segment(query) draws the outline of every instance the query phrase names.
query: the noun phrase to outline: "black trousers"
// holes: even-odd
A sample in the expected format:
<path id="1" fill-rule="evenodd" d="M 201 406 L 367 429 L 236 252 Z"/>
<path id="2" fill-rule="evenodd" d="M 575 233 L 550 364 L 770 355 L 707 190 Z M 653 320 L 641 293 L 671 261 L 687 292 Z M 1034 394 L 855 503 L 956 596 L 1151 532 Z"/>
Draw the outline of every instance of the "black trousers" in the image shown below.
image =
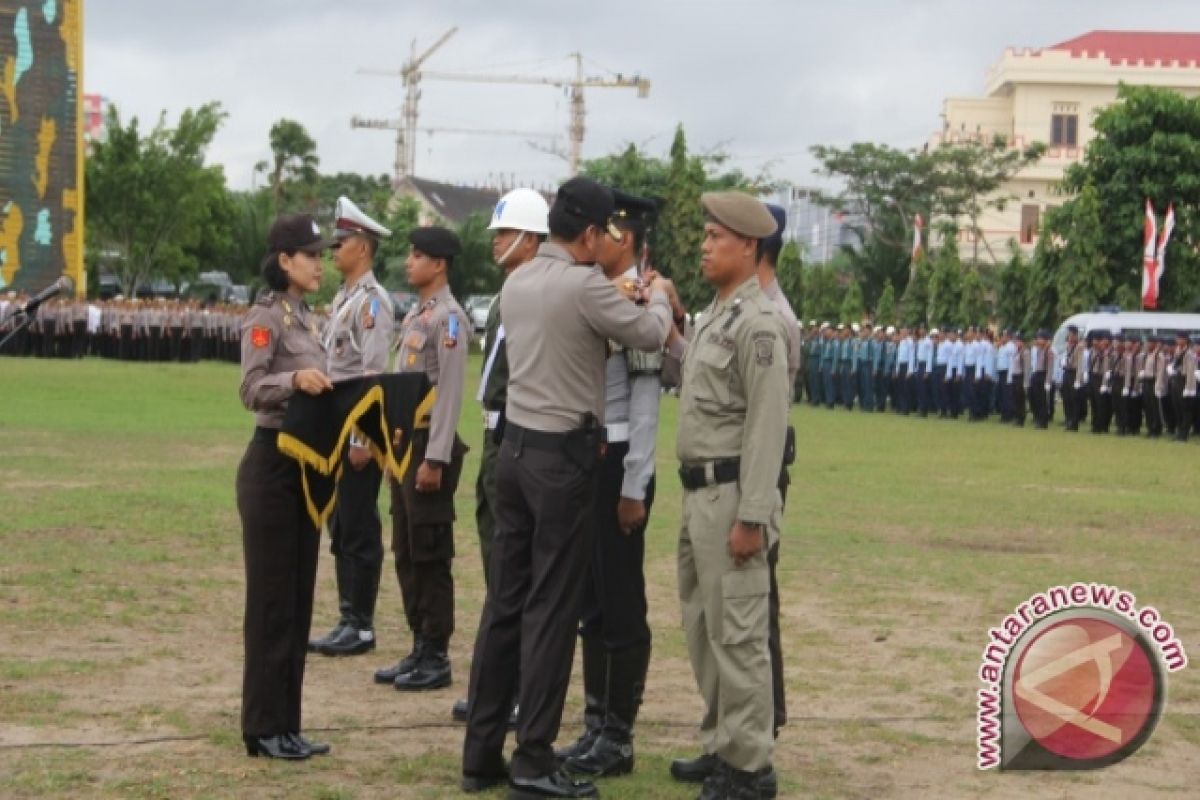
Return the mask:
<path id="1" fill-rule="evenodd" d="M 1148 435 L 1155 437 L 1161 435 L 1163 428 L 1162 412 L 1159 398 L 1155 395 L 1154 384 L 1154 379 L 1141 379 L 1141 401 L 1143 405 L 1143 412 Z"/>
<path id="2" fill-rule="evenodd" d="M 1079 421 L 1078 416 L 1076 392 L 1074 386 L 1077 375 L 1076 369 L 1064 369 L 1062 381 L 1062 396 L 1065 427 L 1069 430 L 1077 430 Z"/>
<path id="3" fill-rule="evenodd" d="M 355 470 L 348 461 L 348 444 L 342 455 L 342 477 L 337 486 L 337 500 L 335 510 L 329 524 L 330 550 L 335 558 L 341 622 L 362 630 L 372 630 L 383 556 L 382 525 L 378 509 L 378 498 L 383 472 L 373 460 L 360 470 Z"/>
<path id="4" fill-rule="evenodd" d="M 589 578 L 585 583 L 580 618 L 580 634 L 584 639 L 600 639 L 608 652 L 614 653 L 650 645 L 652 636 L 647 620 L 648 610 L 644 579 L 645 524 L 628 534 L 621 530 L 616 512 L 625 472 L 623 462 L 629 450 L 628 442 L 609 443 L 603 459 L 597 464 L 594 503 L 595 532 Z M 655 482 L 652 476 L 646 492 L 645 503 L 648 518 L 653 505 Z"/>
<path id="5" fill-rule="evenodd" d="M 277 451 L 269 436 L 255 435 L 240 464 L 236 478 L 237 504 L 242 523 L 246 579 L 244 629 L 245 655 L 241 719 L 242 733 L 248 736 L 262 737 L 301 731 L 301 701 L 307 643 L 310 631 L 320 536 L 306 512 L 298 464 Z"/>
<path id="6" fill-rule="evenodd" d="M 455 436 L 450 463 L 443 468 L 441 487 L 435 492 L 417 492 L 416 487 L 416 471 L 424 459 L 428 438 L 428 430 L 418 430 L 413 434 L 410 467 L 402 482 L 392 484 L 393 549 L 395 569 L 401 592 L 407 623 L 411 632 L 444 648 L 454 629 L 454 586 L 451 567 L 455 553 L 453 527 L 455 518 L 454 499 L 467 447 Z"/>
<path id="7" fill-rule="evenodd" d="M 1023 381 L 1023 376 L 1014 376 L 1013 381 L 1010 386 L 1011 398 L 1010 405 L 1013 421 L 1019 426 L 1024 426 L 1026 418 L 1026 392 Z"/>
<path id="8" fill-rule="evenodd" d="M 503 769 L 503 746 L 515 688 L 520 708 L 510 774 L 520 777 L 537 777 L 554 772 L 558 766 L 551 746 L 557 737 L 572 666 L 582 594 L 592 553 L 594 478 L 590 466 L 571 459 L 562 446 L 532 446 L 510 422 L 498 456 L 496 526 L 490 566 L 491 576 L 475 645 L 469 690 L 470 704 L 463 754 L 464 774 L 499 774 Z"/>
<path id="9" fill-rule="evenodd" d="M 1046 373 L 1042 371 L 1032 372 L 1029 393 L 1029 403 L 1035 425 L 1040 428 L 1048 427 L 1049 418 L 1048 397 L 1045 386 Z"/>
<path id="10" fill-rule="evenodd" d="M 779 540 L 768 550 L 769 590 L 768 649 L 771 663 L 773 695 L 773 729 L 777 738 L 780 729 L 787 724 L 786 688 L 783 667 L 783 652 L 781 636 L 781 601 L 777 573 L 782 535 L 781 529 Z M 782 529 L 783 512 L 790 483 L 790 475 L 785 465 L 781 471 L 778 487 L 780 492 L 781 500 L 780 520 Z"/>

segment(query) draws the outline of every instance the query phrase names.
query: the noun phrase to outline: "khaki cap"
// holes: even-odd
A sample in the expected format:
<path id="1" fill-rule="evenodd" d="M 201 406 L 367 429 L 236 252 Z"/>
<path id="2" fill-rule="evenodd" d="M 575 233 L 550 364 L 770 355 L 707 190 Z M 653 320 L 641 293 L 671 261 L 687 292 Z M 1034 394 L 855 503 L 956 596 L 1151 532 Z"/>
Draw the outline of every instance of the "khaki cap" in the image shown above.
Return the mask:
<path id="1" fill-rule="evenodd" d="M 742 236 L 755 239 L 763 239 L 775 233 L 778 226 L 774 217 L 761 201 L 746 193 L 735 191 L 705 192 L 700 199 L 704 210 L 712 220 Z"/>

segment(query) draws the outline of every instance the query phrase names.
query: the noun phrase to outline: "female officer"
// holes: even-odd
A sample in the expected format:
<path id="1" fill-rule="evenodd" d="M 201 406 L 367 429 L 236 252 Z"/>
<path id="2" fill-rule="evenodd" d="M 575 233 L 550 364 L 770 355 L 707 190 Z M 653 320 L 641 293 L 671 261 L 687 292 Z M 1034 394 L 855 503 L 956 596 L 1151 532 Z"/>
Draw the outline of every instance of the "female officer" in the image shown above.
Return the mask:
<path id="1" fill-rule="evenodd" d="M 330 747 L 309 742 L 300 734 L 302 684 L 312 611 L 319 533 L 306 512 L 298 464 L 278 451 L 276 443 L 289 398 L 296 390 L 315 395 L 333 388 L 322 368 L 326 361 L 312 312 L 304 304 L 303 295 L 318 290 L 322 272 L 320 253 L 329 247 L 310 215 L 282 215 L 272 224 L 262 274 L 270 290 L 251 307 L 242 326 L 240 400 L 255 414 L 256 429 L 236 474 L 237 502 L 242 523 L 246 572 L 245 657 L 241 726 L 248 755 L 297 760 L 328 752 Z"/>

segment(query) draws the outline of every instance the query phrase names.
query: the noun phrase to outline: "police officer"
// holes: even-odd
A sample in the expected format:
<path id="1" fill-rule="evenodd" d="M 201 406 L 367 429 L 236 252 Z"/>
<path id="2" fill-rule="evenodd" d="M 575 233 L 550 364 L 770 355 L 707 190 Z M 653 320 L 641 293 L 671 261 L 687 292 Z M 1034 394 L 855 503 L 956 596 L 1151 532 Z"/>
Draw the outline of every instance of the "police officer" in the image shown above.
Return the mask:
<path id="1" fill-rule="evenodd" d="M 827 409 L 833 409 L 838 399 L 836 373 L 840 343 L 840 324 L 836 334 L 830 323 L 826 322 L 822 324 L 822 346 L 820 366 L 822 385 L 822 399 Z"/>
<path id="2" fill-rule="evenodd" d="M 308 215 L 283 215 L 270 228 L 263 276 L 269 289 L 246 315 L 242 339 L 240 398 L 247 409 L 255 412 L 256 430 L 237 471 L 237 502 L 242 524 L 246 573 L 245 654 L 241 727 L 248 755 L 294 760 L 329 751 L 328 746 L 311 743 L 301 735 L 301 701 L 307 641 L 311 621 L 319 535 L 307 512 L 298 463 L 278 452 L 276 442 L 289 399 L 297 390 L 316 395 L 333 388 L 324 372 L 325 354 L 303 295 L 318 290 L 322 272 L 320 253 L 332 243 L 321 239 L 317 225 Z"/>
<path id="3" fill-rule="evenodd" d="M 770 577 L 767 553 L 777 536 L 780 505 L 775 467 L 782 455 L 787 419 L 786 334 L 778 314 L 753 278 L 756 241 L 772 234 L 776 223 L 752 197 L 735 191 L 704 194 L 701 201 L 707 214 L 701 264 L 705 277 L 718 291 L 695 334 L 690 349 L 673 336 L 672 353 L 684 356 L 677 447 L 684 493 L 683 525 L 679 546 L 679 588 L 691 661 L 706 708 L 701 730 L 704 754 L 697 759 L 672 763 L 672 775 L 690 781 L 705 776 L 704 798 L 758 798 L 768 777 L 773 781 L 772 693 L 768 647 Z"/>
<path id="4" fill-rule="evenodd" d="M 502 782 L 506 772 L 502 752 L 514 687 L 519 682 L 520 709 L 509 783 L 511 797 L 586 797 L 598 794 L 593 783 L 575 780 L 560 769 L 551 746 L 558 732 L 571 668 L 582 588 L 592 550 L 592 508 L 604 394 L 606 343 L 611 339 L 628 347 L 658 351 L 665 341 L 673 317 L 661 278 L 651 283 L 646 307 L 629 302 L 598 269 L 581 265 L 594 263 L 605 236 L 620 240 L 625 234 L 610 223 L 615 204 L 611 190 L 579 176 L 560 186 L 549 215 L 550 241 L 539 248 L 538 256 L 508 277 L 500 297 L 510 371 L 504 437 L 497 463 L 496 528 L 490 567 L 492 573 L 475 646 L 469 695 L 471 699 L 463 753 L 463 789 L 475 792 Z"/>
<path id="5" fill-rule="evenodd" d="M 594 504 L 595 534 L 590 573 L 585 583 L 580 629 L 585 699 L 584 732 L 572 746 L 557 753 L 569 771 L 595 777 L 625 774 L 634 768 L 633 727 L 642 697 L 651 651 L 651 632 L 648 624 L 644 572 L 645 528 L 654 497 L 654 466 L 660 390 L 661 353 L 649 353 L 613 345 L 606 366 L 605 418 L 606 448 L 598 466 Z M 653 201 L 616 191 L 613 224 L 622 234 L 620 241 L 606 236 L 597 260 L 607 278 L 631 289 L 637 288 L 639 255 L 658 206 Z"/>
<path id="6" fill-rule="evenodd" d="M 484 357 L 477 399 L 482 405 L 484 429 L 479 471 L 475 487 L 476 497 L 475 516 L 486 585 L 490 580 L 490 557 L 495 528 L 496 488 L 495 468 L 504 426 L 504 414 L 509 373 L 504 330 L 500 316 L 500 305 L 498 295 L 489 307 L 484 330 Z M 548 234 L 547 222 L 549 207 L 541 193 L 529 188 L 518 188 L 504 195 L 495 207 L 489 227 L 493 232 L 493 259 L 507 277 L 517 268 L 533 259 Z M 452 714 L 455 721 L 466 722 L 468 712 L 468 700 L 462 699 L 455 703 Z M 509 725 L 516 725 L 514 715 Z"/>
<path id="7" fill-rule="evenodd" d="M 1065 429 L 1074 432 L 1078 430 L 1077 385 L 1081 354 L 1081 349 L 1079 345 L 1079 332 L 1077 326 L 1071 325 L 1067 327 L 1067 338 L 1065 350 L 1062 356 L 1062 394 Z"/>
<path id="8" fill-rule="evenodd" d="M 1012 416 L 1012 421 L 1019 427 L 1024 427 L 1026 419 L 1026 407 L 1029 384 L 1030 366 L 1030 357 L 1023 332 L 1014 331 L 1011 337 L 1011 343 L 1013 347 L 1011 362 L 1008 375 L 1010 398 L 1009 406 Z"/>
<path id="9" fill-rule="evenodd" d="M 423 691 L 447 687 L 452 679 L 447 647 L 454 628 L 454 592 L 451 564 L 455 554 L 452 524 L 455 519 L 454 497 L 467 448 L 455 433 L 461 411 L 471 330 L 470 319 L 451 293 L 448 282 L 454 259 L 463 250 L 458 236 L 442 226 L 418 227 L 409 233 L 410 251 L 406 263 L 407 282 L 418 292 L 419 302 L 409 311 L 400 328 L 395 372 L 424 372 L 437 391 L 428 426 L 415 431 L 407 455 L 412 466 L 401 481 L 391 481 L 393 552 L 406 618 L 413 640 L 413 650 L 394 667 L 377 670 L 375 682 L 392 684 L 397 691 Z"/>
<path id="10" fill-rule="evenodd" d="M 1089 393 L 1091 397 L 1092 409 L 1091 430 L 1093 434 L 1108 433 L 1111 425 L 1112 407 L 1111 384 L 1115 359 L 1111 350 L 1111 332 L 1106 330 L 1096 331 L 1092 352 L 1089 359 Z"/>
<path id="11" fill-rule="evenodd" d="M 1161 409 L 1156 390 L 1157 379 L 1162 365 L 1163 357 L 1160 347 L 1160 339 L 1156 336 L 1149 336 L 1135 362 L 1135 369 L 1140 388 L 1140 400 L 1148 439 L 1161 437 L 1163 425 Z"/>
<path id="12" fill-rule="evenodd" d="M 1166 368 L 1168 379 L 1168 391 L 1173 412 L 1174 436 L 1176 441 L 1187 442 L 1192 424 L 1190 400 L 1195 394 L 1195 357 L 1190 348 L 1188 334 L 1182 331 L 1177 333 L 1175 347 L 1168 361 Z"/>
<path id="13" fill-rule="evenodd" d="M 1039 429 L 1047 429 L 1049 421 L 1049 396 L 1048 385 L 1053 378 L 1052 364 L 1053 354 L 1049 346 L 1050 332 L 1040 328 L 1035 335 L 1035 344 L 1029 350 L 1029 370 L 1028 382 L 1029 403 L 1035 426 Z"/>
<path id="14" fill-rule="evenodd" d="M 331 656 L 358 655 L 375 649 L 374 614 L 383 561 L 382 526 L 377 507 L 382 470 L 365 443 L 352 433 L 342 455 L 342 479 L 338 482 L 336 510 L 330 524 L 331 551 L 335 557 L 340 619 L 329 634 L 310 643 L 313 651 Z M 340 196 L 335 207 L 335 264 L 344 281 L 333 301 L 332 314 L 324 335 L 330 379 L 338 382 L 386 372 L 394 325 L 392 299 L 376 279 L 372 269 L 380 238 L 391 236 L 390 231 L 362 212 L 350 199 Z"/>

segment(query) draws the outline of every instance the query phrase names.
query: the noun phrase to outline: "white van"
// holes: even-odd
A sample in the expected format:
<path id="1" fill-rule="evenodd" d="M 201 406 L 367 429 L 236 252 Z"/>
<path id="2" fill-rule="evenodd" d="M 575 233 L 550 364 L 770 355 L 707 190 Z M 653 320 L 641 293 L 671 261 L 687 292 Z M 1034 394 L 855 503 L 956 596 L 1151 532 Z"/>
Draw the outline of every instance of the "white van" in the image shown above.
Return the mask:
<path id="1" fill-rule="evenodd" d="M 1190 313 L 1098 311 L 1073 315 L 1063 322 L 1054 334 L 1052 345 L 1055 352 L 1060 353 L 1065 349 L 1068 326 L 1074 325 L 1078 329 L 1081 340 L 1092 330 L 1104 330 L 1113 333 L 1133 334 L 1138 337 L 1154 335 L 1173 335 L 1182 330 L 1190 334 L 1200 333 L 1200 314 Z"/>

